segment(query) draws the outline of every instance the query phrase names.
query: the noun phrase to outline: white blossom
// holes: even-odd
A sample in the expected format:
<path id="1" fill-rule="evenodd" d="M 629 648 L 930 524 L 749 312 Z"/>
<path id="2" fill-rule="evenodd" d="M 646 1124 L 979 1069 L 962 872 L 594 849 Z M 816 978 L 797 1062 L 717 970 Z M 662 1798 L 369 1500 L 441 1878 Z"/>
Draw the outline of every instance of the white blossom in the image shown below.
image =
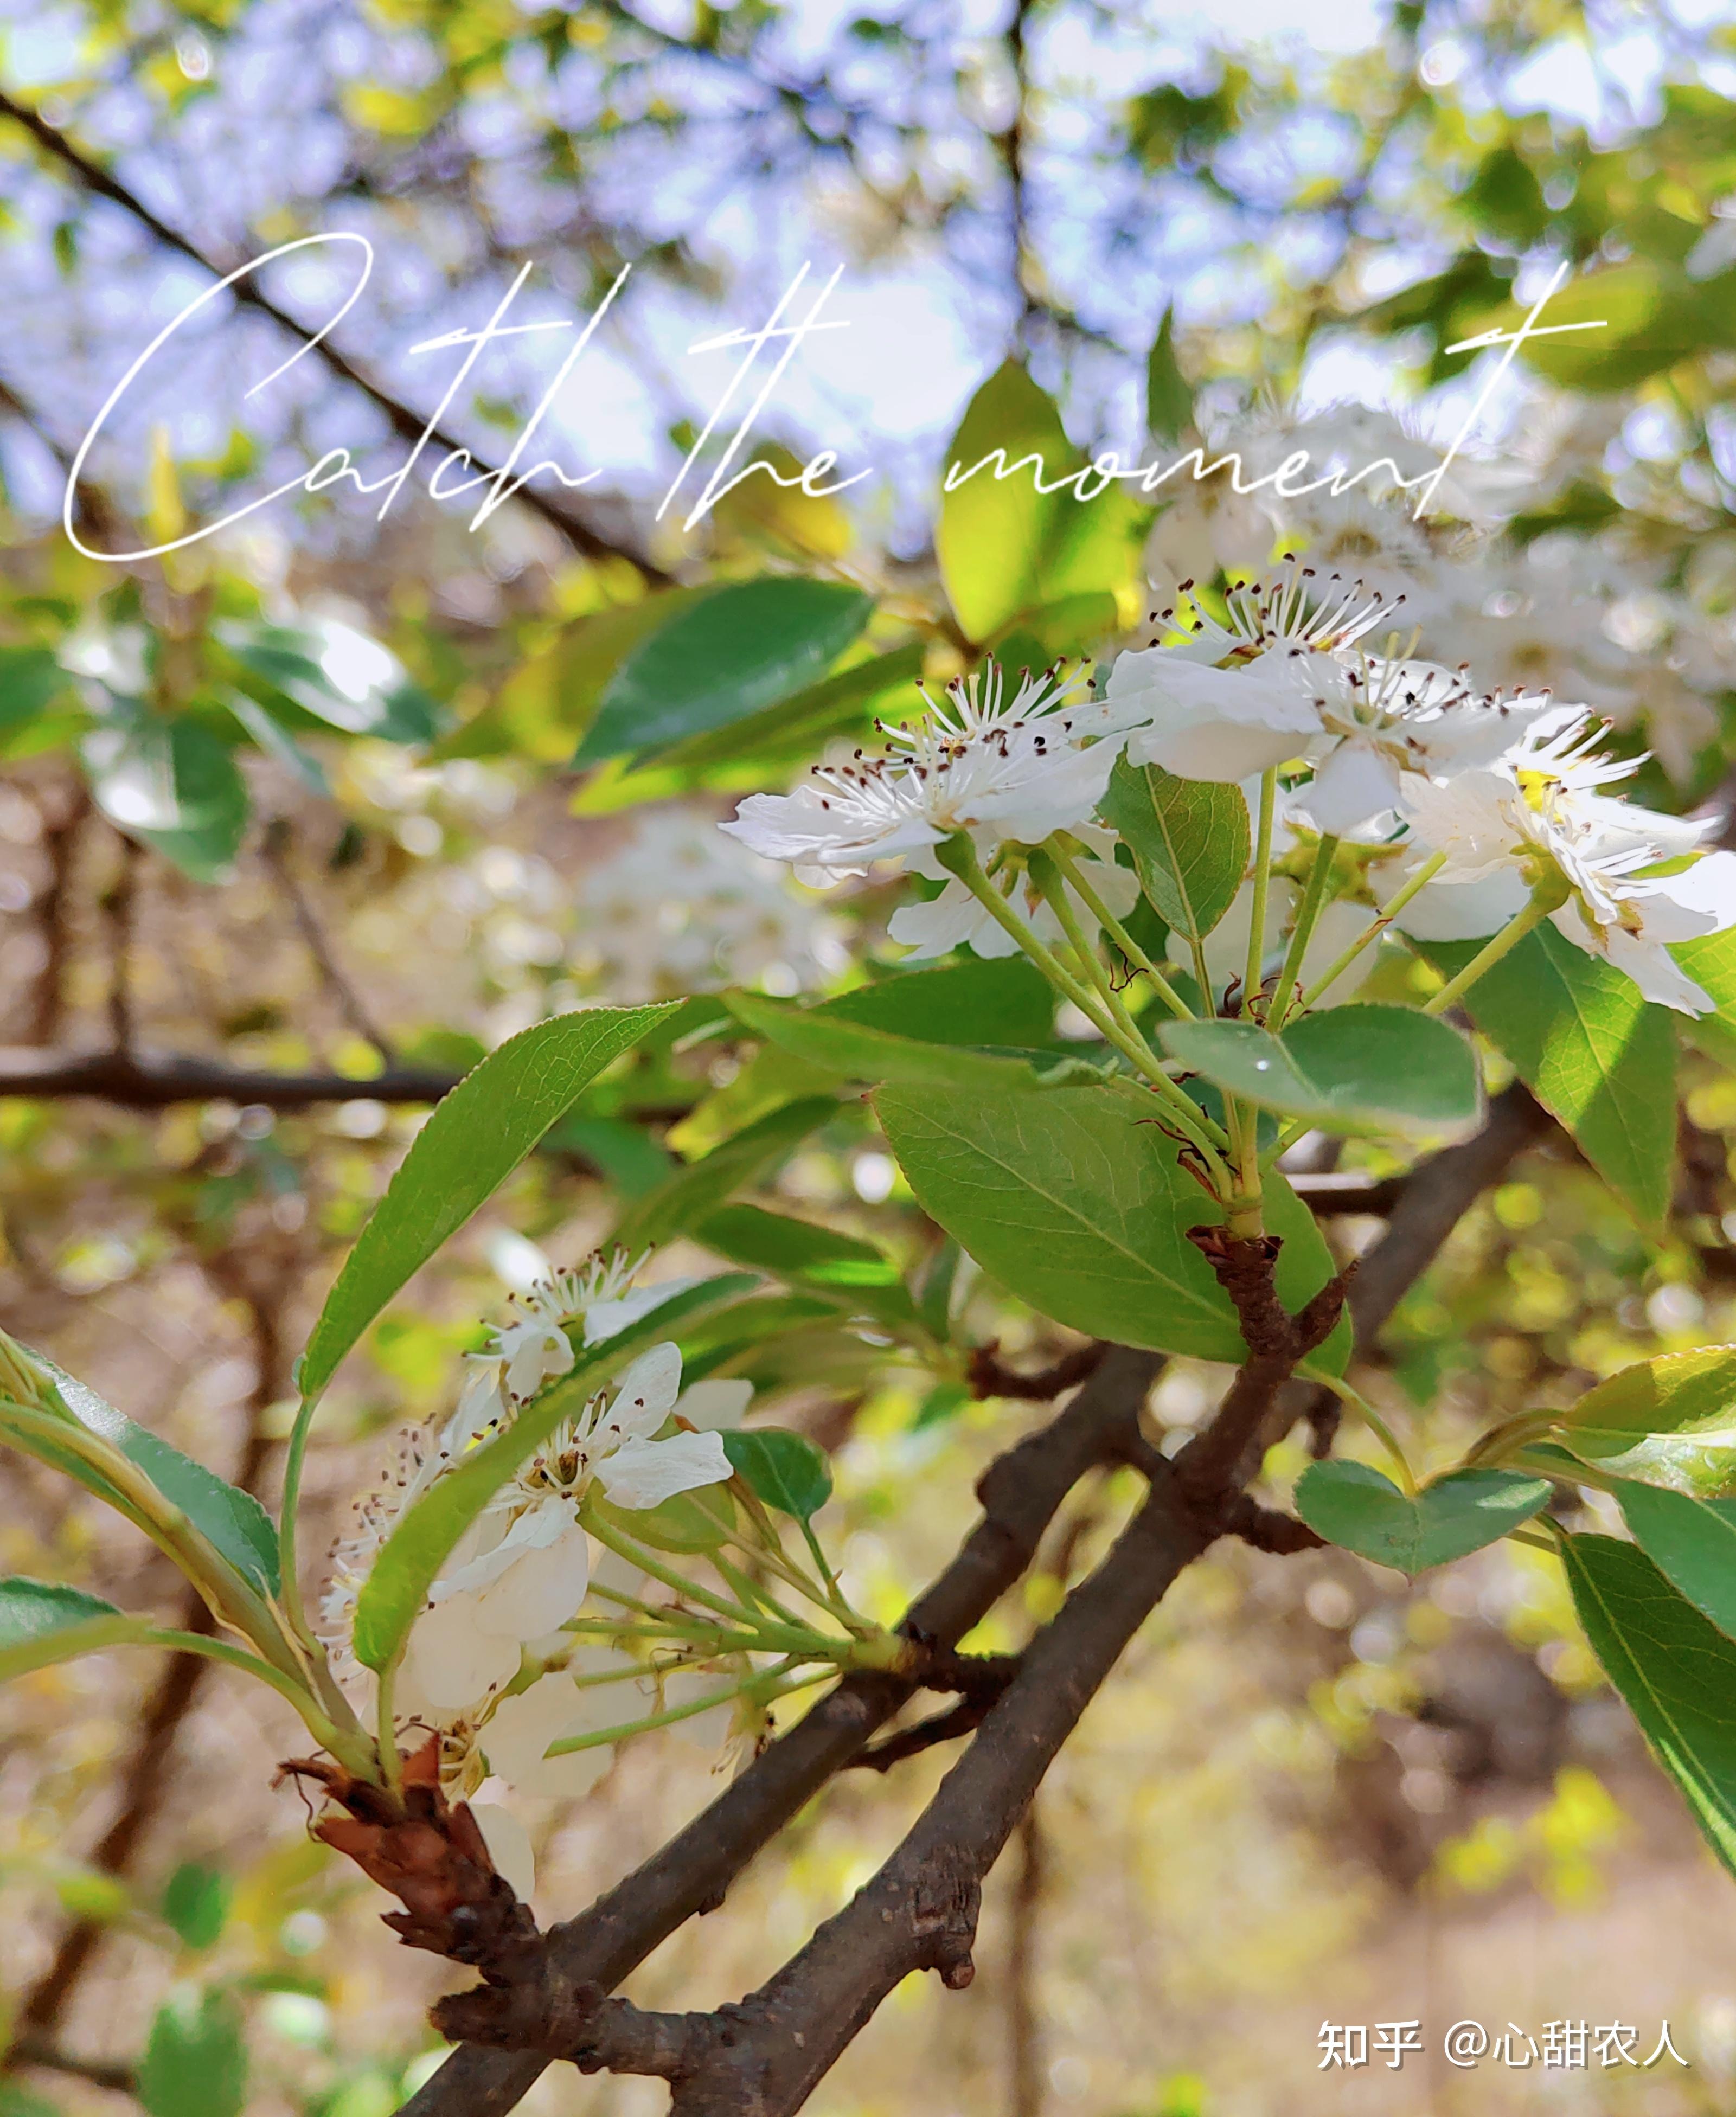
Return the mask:
<path id="1" fill-rule="evenodd" d="M 669 1343 L 653 1345 L 560 1426 L 492 1498 L 450 1555 L 410 1632 L 402 1672 L 405 1698 L 441 1715 L 475 1708 L 514 1679 L 525 1645 L 556 1630 L 584 1603 L 591 1576 L 591 1555 L 578 1511 L 593 1479 L 614 1504 L 635 1511 L 655 1506 L 675 1493 L 727 1479 L 732 1471 L 716 1427 L 741 1418 L 751 1391 L 741 1383 L 701 1383 L 687 1419 L 679 1349 Z M 601 1260 L 538 1284 L 526 1298 L 525 1313 L 497 1335 L 491 1353 L 471 1357 L 459 1408 L 444 1425 L 406 1436 L 387 1479 L 358 1502 L 353 1530 L 337 1544 L 321 1607 L 322 1625 L 340 1656 L 347 1657 L 356 1601 L 380 1552 L 410 1506 L 469 1451 L 507 1427 L 549 1375 L 570 1370 L 574 1357 L 564 1323 L 606 1340 L 672 1290 L 672 1283 L 635 1289 L 630 1263 Z M 658 1438 L 673 1413 L 677 1430 Z"/>
<path id="2" fill-rule="evenodd" d="M 1319 729 L 1308 751 L 1314 776 L 1294 797 L 1297 809 L 1316 829 L 1336 837 L 1385 838 L 1396 828 L 1401 789 L 1416 777 L 1438 778 L 1494 761 L 1531 724 L 1552 709 L 1548 697 L 1476 693 L 1464 675 L 1424 661 L 1378 661 L 1359 654 L 1348 657 L 1314 657 L 1309 666 L 1320 685 L 1314 699 Z"/>
<path id="3" fill-rule="evenodd" d="M 889 745 L 884 755 L 813 768 L 809 779 L 788 795 L 751 795 L 721 828 L 763 856 L 793 863 L 797 879 L 820 887 L 866 872 L 878 860 L 912 860 L 962 829 L 989 842 L 1034 842 L 1087 819 L 1102 796 L 1119 747 L 1120 720 L 1112 705 L 1082 698 L 1080 676 L 1026 675 L 1008 699 L 1000 669 L 990 663 L 979 676 L 955 680 L 922 721 L 884 731 Z"/>
<path id="4" fill-rule="evenodd" d="M 1109 672 L 1105 696 L 1128 733 L 1127 755 L 1134 763 L 1154 763 L 1183 777 L 1235 782 L 1306 754 L 1322 731 L 1317 696 L 1337 680 L 1333 656 L 1346 652 L 1392 612 L 1385 600 L 1337 575 L 1318 579 L 1314 569 L 1290 561 L 1267 581 L 1239 583 L 1226 597 L 1227 624 L 1206 607 L 1190 582 L 1183 582 L 1175 603 L 1156 613 L 1154 622 L 1163 635 L 1156 644 L 1119 655 Z"/>
<path id="5" fill-rule="evenodd" d="M 1538 885 L 1566 887 L 1567 897 L 1549 916 L 1563 938 L 1626 974 L 1646 999 L 1692 1015 L 1712 1011 L 1715 1003 L 1673 960 L 1669 946 L 1736 925 L 1736 854 L 1705 854 L 1675 874 L 1646 872 L 1695 852 L 1709 826 L 1609 797 L 1600 790 L 1632 774 L 1639 761 L 1611 760 L 1595 753 L 1600 726 L 1587 715 L 1572 712 L 1538 726 L 1495 766 L 1407 788 L 1404 805 L 1417 844 L 1447 857 L 1438 877 L 1397 919 L 1405 929 L 1438 939 L 1478 938 L 1503 925 Z"/>

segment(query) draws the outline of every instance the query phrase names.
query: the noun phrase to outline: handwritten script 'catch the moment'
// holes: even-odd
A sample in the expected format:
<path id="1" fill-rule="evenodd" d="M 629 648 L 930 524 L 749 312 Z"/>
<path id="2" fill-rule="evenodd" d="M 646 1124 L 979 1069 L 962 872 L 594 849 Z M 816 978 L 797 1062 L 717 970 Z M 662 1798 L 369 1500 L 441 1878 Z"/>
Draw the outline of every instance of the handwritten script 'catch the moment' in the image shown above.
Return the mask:
<path id="1" fill-rule="evenodd" d="M 547 456 L 527 461 L 530 448 L 632 271 L 625 265 L 586 321 L 509 321 L 533 266 L 524 265 L 481 330 L 454 330 L 410 348 L 412 357 L 449 352 L 463 355 L 404 461 L 376 477 L 365 477 L 346 446 L 330 448 L 302 474 L 172 540 L 121 553 L 96 551 L 81 541 L 76 523 L 77 489 L 87 458 L 132 387 L 178 332 L 238 283 L 292 254 L 352 245 L 362 269 L 339 307 L 294 352 L 245 393 L 252 400 L 323 343 L 353 308 L 372 277 L 374 247 L 358 233 L 336 231 L 293 239 L 240 266 L 200 294 L 159 331 L 119 380 L 85 436 L 70 468 L 62 510 L 66 534 L 82 554 L 105 563 L 124 564 L 164 556 L 217 534 L 294 491 L 314 495 L 346 487 L 363 496 L 381 496 L 375 519 L 383 519 L 422 466 L 429 495 L 444 503 L 480 495 L 469 526 L 473 533 L 532 481 L 545 476 L 568 491 L 585 487 L 602 473 L 596 468 L 575 475 Z M 812 289 L 805 315 L 794 315 L 811 269 L 804 264 L 763 325 L 751 331 L 736 328 L 689 347 L 694 355 L 739 349 L 742 358 L 655 510 L 658 521 L 683 504 L 682 528 L 690 532 L 731 490 L 756 476 L 815 498 L 836 496 L 872 477 L 871 468 L 839 477 L 838 451 L 823 449 L 792 472 L 742 454 L 796 353 L 812 334 L 851 326 L 824 316 L 843 268 Z M 1009 459 L 1005 448 L 993 448 L 972 464 L 950 463 L 943 486 L 949 493 L 986 472 L 995 482 L 1028 476 L 1040 493 L 1069 492 L 1084 503 L 1119 482 L 1149 496 L 1184 472 L 1195 481 L 1226 472 L 1242 495 L 1267 488 L 1280 498 L 1296 498 L 1327 487 L 1336 495 L 1383 473 L 1399 490 L 1418 494 L 1414 515 L 1420 519 L 1522 344 L 1554 333 L 1604 327 L 1600 321 L 1545 325 L 1540 318 L 1569 268 L 1563 263 L 1516 330 L 1491 330 L 1446 348 L 1452 353 L 1503 348 L 1439 464 L 1407 480 L 1390 457 L 1314 477 L 1309 451 L 1294 450 L 1274 471 L 1248 481 L 1235 450 L 1209 461 L 1200 446 L 1163 462 L 1125 465 L 1113 450 L 1051 477 L 1040 451 Z M 467 447 L 435 448 L 442 421 L 489 346 L 546 332 L 570 332 L 575 339 L 498 468 L 480 468 Z M 697 466 L 716 436 L 722 449 L 696 491 Z"/>

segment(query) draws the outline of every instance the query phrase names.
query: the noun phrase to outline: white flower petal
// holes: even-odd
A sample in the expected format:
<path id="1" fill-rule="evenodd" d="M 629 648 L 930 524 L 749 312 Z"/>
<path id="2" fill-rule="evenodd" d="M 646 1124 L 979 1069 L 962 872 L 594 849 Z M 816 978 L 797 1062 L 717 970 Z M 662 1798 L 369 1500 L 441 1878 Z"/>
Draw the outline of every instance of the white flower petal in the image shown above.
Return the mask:
<path id="1" fill-rule="evenodd" d="M 482 1631 L 519 1643 L 549 1631 L 577 1613 L 589 1586 L 589 1547 L 586 1535 L 572 1520 L 570 1503 L 561 1502 L 566 1515 L 565 1530 L 556 1540 L 527 1548 L 494 1584 L 476 1598 L 476 1622 Z"/>
<path id="2" fill-rule="evenodd" d="M 1517 867 L 1509 865 L 1475 880 L 1461 883 L 1430 882 L 1394 916 L 1394 924 L 1400 930 L 1421 941 L 1452 941 L 1484 938 L 1493 934 L 1524 909 L 1530 895 Z M 1409 875 L 1403 871 L 1376 876 L 1384 897 L 1395 894 Z"/>
<path id="3" fill-rule="evenodd" d="M 679 1349 L 671 1342 L 656 1344 L 633 1361 L 620 1377 L 613 1400 L 598 1422 L 598 1434 L 624 1440 L 648 1437 L 656 1432 L 673 1408 L 680 1391 L 681 1358 Z"/>
<path id="4" fill-rule="evenodd" d="M 629 1440 L 599 1464 L 598 1477 L 611 1502 L 630 1510 L 652 1509 L 675 1494 L 726 1480 L 731 1474 L 731 1467 L 718 1433 L 677 1433 L 662 1441 Z"/>
<path id="5" fill-rule="evenodd" d="M 622 1332 L 665 1302 L 701 1283 L 696 1276 L 671 1279 L 639 1289 L 613 1299 L 592 1303 L 584 1311 L 584 1336 L 588 1344 L 601 1343 Z"/>
<path id="6" fill-rule="evenodd" d="M 469 1706 L 510 1681 L 519 1669 L 520 1656 L 518 1641 L 484 1633 L 478 1625 L 474 1598 L 459 1595 L 441 1603 L 418 1617 L 411 1631 L 406 1657 L 407 1670 L 421 1695 L 443 1709 Z"/>
<path id="7" fill-rule="evenodd" d="M 506 1880 L 520 1899 L 528 1901 L 533 1893 L 535 1883 L 535 1857 L 526 1827 L 510 1810 L 494 1803 L 475 1803 L 470 1809 L 496 1871 Z"/>
<path id="8" fill-rule="evenodd" d="M 1321 833 L 1341 838 L 1353 838 L 1389 817 L 1400 794 L 1399 770 L 1370 745 L 1348 740 L 1341 742 L 1298 796 L 1299 805 Z"/>
<path id="9" fill-rule="evenodd" d="M 924 960 L 947 953 L 960 943 L 972 939 L 979 926 L 995 924 L 963 883 L 953 878 L 936 897 L 902 904 L 892 915 L 887 929 L 892 940 L 912 948 L 916 959 Z"/>
<path id="10" fill-rule="evenodd" d="M 1291 734 L 1224 721 L 1189 722 L 1167 719 L 1135 731 L 1129 739 L 1126 754 L 1134 764 L 1156 764 L 1179 777 L 1227 783 L 1239 782 L 1296 756 L 1304 740 Z"/>
<path id="11" fill-rule="evenodd" d="M 1551 916 L 1553 923 L 1564 937 L 1589 954 L 1603 957 L 1634 983 L 1646 999 L 1693 1017 L 1715 1011 L 1715 1003 L 1707 994 L 1676 964 L 1661 943 L 1650 943 L 1612 927 L 1600 938 L 1586 926 L 1577 906 L 1569 904 Z"/>

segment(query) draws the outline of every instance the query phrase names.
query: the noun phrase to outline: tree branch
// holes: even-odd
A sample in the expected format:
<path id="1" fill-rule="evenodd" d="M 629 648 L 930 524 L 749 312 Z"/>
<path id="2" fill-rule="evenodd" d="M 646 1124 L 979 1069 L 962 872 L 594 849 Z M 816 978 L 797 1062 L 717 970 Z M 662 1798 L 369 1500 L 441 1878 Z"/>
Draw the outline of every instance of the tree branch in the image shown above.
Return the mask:
<path id="1" fill-rule="evenodd" d="M 276 817 L 267 824 L 263 837 L 263 857 L 287 897 L 295 922 L 323 985 L 352 1032 L 372 1048 L 387 1071 L 396 1068 L 397 1056 L 394 1045 L 375 1022 L 351 980 L 345 975 L 293 869 L 289 852 L 293 828 L 287 817 Z"/>
<path id="2" fill-rule="evenodd" d="M 395 1105 L 436 1102 L 457 1084 L 459 1074 L 429 1068 L 395 1066 L 366 1079 L 325 1072 L 269 1073 L 233 1066 L 222 1060 L 110 1050 L 80 1054 L 16 1047 L 0 1049 L 0 1099 L 19 1097 L 43 1100 L 90 1096 L 135 1109 L 157 1109 L 182 1102 L 220 1100 L 283 1110 L 364 1099 Z"/>
<path id="3" fill-rule="evenodd" d="M 733 1877 L 911 1696 L 914 1686 L 893 1677 L 858 1675 L 840 1683 L 654 1856 L 575 1918 L 554 1928 L 547 1937 L 550 1982 L 566 1990 L 613 1986 L 692 1915 L 718 1907 Z M 1053 1516 L 1078 1478 L 1103 1463 L 1122 1460 L 1137 1449 L 1140 1409 L 1162 1360 L 1155 1354 L 1110 1347 L 1097 1370 L 1055 1419 L 995 1460 L 976 1487 L 984 1513 L 953 1561 L 908 1612 L 902 1628 L 912 1636 L 950 1646 L 971 1630 L 1028 1566 Z M 550 2062 L 542 2054 L 464 2046 L 404 2107 L 402 2117 L 505 2117 Z"/>
<path id="4" fill-rule="evenodd" d="M 423 438 L 444 452 L 464 450 L 475 471 L 487 477 L 493 472 L 475 448 L 459 442 L 444 428 L 428 422 L 333 346 L 328 337 L 318 338 L 265 293 L 251 274 L 238 279 L 230 290 L 237 302 L 266 316 L 311 350 L 332 373 L 362 392 L 386 417 L 394 433 L 413 445 Z M 219 281 L 227 275 L 224 269 L 169 224 L 37 111 L 0 92 L 0 116 L 10 119 L 85 189 L 120 207 L 162 244 Z M 566 501 L 538 491 L 533 484 L 519 487 L 514 496 L 556 528 L 577 551 L 590 558 L 626 558 L 653 584 L 672 586 L 672 578 L 639 551 L 602 533 Z"/>
<path id="5" fill-rule="evenodd" d="M 1179 1574 L 1212 1541 L 1166 1464 L 1146 1501 L 1097 1570 L 1077 1589 L 1027 1651 L 1022 1668 L 913 1828 L 876 1875 L 756 1993 L 711 2014 L 648 2016 L 619 1999 L 596 2005 L 586 2021 L 583 1999 L 567 1987 L 555 2017 L 538 2025 L 569 2041 L 558 2051 L 583 2069 L 655 2073 L 672 2082 L 671 2117 L 786 2117 L 798 2108 L 894 1986 L 914 1971 L 934 1968 L 952 1990 L 968 1985 L 981 1884 L 1065 1740 L 1142 1621 Z M 485 1986 L 442 2003 L 441 2018 L 453 2026 L 494 2027 L 503 1996 L 508 2013 L 536 2020 L 537 1990 L 520 1987 L 507 1996 Z"/>

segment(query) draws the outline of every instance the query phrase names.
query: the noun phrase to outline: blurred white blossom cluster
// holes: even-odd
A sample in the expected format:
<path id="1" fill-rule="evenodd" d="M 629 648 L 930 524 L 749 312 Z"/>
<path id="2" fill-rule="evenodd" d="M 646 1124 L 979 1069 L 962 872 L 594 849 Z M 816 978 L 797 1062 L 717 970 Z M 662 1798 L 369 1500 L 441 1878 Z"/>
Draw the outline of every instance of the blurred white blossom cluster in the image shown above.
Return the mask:
<path id="1" fill-rule="evenodd" d="M 577 925 L 573 958 L 575 969 L 617 1001 L 637 1002 L 743 983 L 786 997 L 839 974 L 848 961 L 843 927 L 776 865 L 723 839 L 691 809 L 668 807 L 644 814 L 623 847 L 579 875 L 575 892 Z"/>
<path id="2" fill-rule="evenodd" d="M 1182 486 L 1152 528 L 1147 563 L 1160 589 L 1218 565 L 1232 578 L 1263 570 L 1279 550 L 1303 551 L 1319 572 L 1355 577 L 1385 597 L 1413 651 L 1453 666 L 1469 662 L 1484 682 L 1511 690 L 1548 690 L 1591 708 L 1618 727 L 1640 726 L 1665 770 L 1680 784 L 1718 730 L 1716 701 L 1736 669 L 1736 553 L 1703 544 L 1678 583 L 1669 550 L 1651 548 L 1632 517 L 1596 533 L 1554 528 L 1523 542 L 1503 530 L 1514 514 L 1539 510 L 1632 451 L 1622 433 L 1631 405 L 1540 392 L 1508 454 L 1498 460 L 1457 455 L 1420 520 L 1415 519 L 1418 493 L 1397 491 L 1384 469 L 1335 496 L 1328 486 L 1300 497 L 1235 492 L 1228 473 Z M 1351 404 L 1305 418 L 1275 413 L 1214 422 L 1207 432 L 1207 461 L 1239 450 L 1246 483 L 1267 473 L 1295 450 L 1309 452 L 1304 482 L 1389 460 L 1407 481 L 1424 477 L 1440 464 L 1440 449 L 1413 436 L 1391 413 Z"/>

